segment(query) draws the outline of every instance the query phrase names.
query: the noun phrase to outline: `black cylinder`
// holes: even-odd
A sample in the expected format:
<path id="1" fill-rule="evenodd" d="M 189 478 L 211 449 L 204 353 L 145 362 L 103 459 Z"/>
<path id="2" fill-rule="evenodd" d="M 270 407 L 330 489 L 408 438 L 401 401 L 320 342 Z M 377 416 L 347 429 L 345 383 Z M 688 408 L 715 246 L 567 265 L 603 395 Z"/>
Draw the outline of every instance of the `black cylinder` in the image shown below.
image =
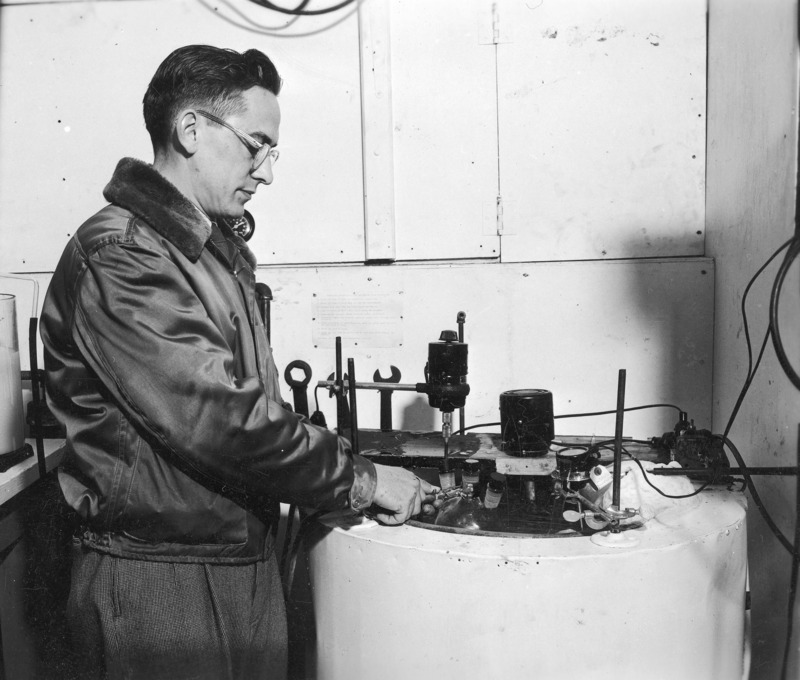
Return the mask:
<path id="1" fill-rule="evenodd" d="M 500 396 L 501 434 L 501 450 L 513 456 L 541 456 L 547 454 L 554 435 L 553 399 L 551 391 L 540 389 L 521 389 L 503 392 Z"/>

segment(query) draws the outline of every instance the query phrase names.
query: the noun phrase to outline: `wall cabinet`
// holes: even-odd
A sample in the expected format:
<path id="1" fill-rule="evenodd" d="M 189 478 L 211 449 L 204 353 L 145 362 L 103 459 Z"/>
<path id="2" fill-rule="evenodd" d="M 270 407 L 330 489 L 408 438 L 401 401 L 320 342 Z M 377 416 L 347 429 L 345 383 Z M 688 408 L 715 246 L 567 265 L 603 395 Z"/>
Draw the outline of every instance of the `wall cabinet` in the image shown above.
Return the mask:
<path id="1" fill-rule="evenodd" d="M 69 235 L 104 202 L 100 193 L 120 156 L 152 157 L 139 103 L 154 69 L 173 48 L 193 42 L 243 49 L 256 46 L 271 55 L 283 77 L 280 157 L 272 186 L 262 189 L 249 206 L 258 226 L 251 244 L 262 264 L 485 259 L 511 262 L 702 255 L 704 235 L 706 1 L 702 0 L 574 0 L 552 3 L 511 0 L 365 0 L 335 15 L 289 20 L 246 0 L 234 0 L 215 6 L 192 0 L 122 0 L 118 2 L 10 3 L 2 8 L 0 211 L 0 271 L 51 271 Z"/>

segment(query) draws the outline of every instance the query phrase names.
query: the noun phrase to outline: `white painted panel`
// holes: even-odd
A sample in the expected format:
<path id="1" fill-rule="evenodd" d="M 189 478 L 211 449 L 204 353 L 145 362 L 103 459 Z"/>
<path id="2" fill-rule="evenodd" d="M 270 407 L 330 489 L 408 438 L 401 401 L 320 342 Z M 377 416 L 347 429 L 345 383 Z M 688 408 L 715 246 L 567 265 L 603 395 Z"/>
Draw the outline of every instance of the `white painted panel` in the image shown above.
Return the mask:
<path id="1" fill-rule="evenodd" d="M 141 99 L 154 70 L 168 53 L 183 44 L 206 43 L 241 50 L 256 46 L 273 58 L 285 82 L 282 94 L 281 158 L 272 187 L 262 188 L 249 207 L 259 225 L 252 244 L 261 262 L 363 260 L 363 219 L 357 22 L 354 9 L 325 18 L 303 18 L 280 30 L 290 19 L 243 0 L 231 0 L 213 5 L 200 0 L 121 0 L 117 2 L 86 2 L 7 6 L 0 9 L 0 117 L 0 270 L 39 271 L 52 269 L 69 235 L 82 221 L 104 204 L 101 192 L 122 155 L 152 160 L 151 146 L 142 120 Z"/>
<path id="2" fill-rule="evenodd" d="M 365 259 L 369 261 L 394 261 L 396 257 L 394 188 L 393 134 L 391 71 L 390 4 L 381 0 L 359 3 L 359 29 L 361 60 L 361 87 L 365 214 Z"/>
<path id="3" fill-rule="evenodd" d="M 335 342 L 315 345 L 314 338 L 343 336 L 344 367 L 352 356 L 358 381 L 371 381 L 377 369 L 387 378 L 392 364 L 401 369 L 401 383 L 423 382 L 428 343 L 437 340 L 442 329 L 457 329 L 456 313 L 466 311 L 465 338 L 469 345 L 469 395 L 466 405 L 466 425 L 499 422 L 499 394 L 508 389 L 543 388 L 553 391 L 556 414 L 615 409 L 618 369 L 627 370 L 626 406 L 668 402 L 684 408 L 700 427 L 710 427 L 714 269 L 712 261 L 704 258 L 670 260 L 517 264 L 410 265 L 308 268 L 269 268 L 259 271 L 259 279 L 271 285 L 275 299 L 272 308 L 273 347 L 280 371 L 293 359 L 303 359 L 313 367 L 312 386 L 335 370 Z M 364 318 L 392 331 L 388 334 L 351 334 L 352 308 L 341 312 L 338 328 L 334 313 L 317 320 L 318 299 L 333 296 L 367 297 L 373 306 L 383 297 L 387 312 Z M 427 398 L 409 391 L 394 394 L 394 427 L 425 431 L 440 428 L 440 415 L 428 407 Z M 677 412 L 669 408 L 631 412 L 625 418 L 625 435 L 647 437 L 659 435 L 675 426 Z M 556 421 L 556 434 L 614 435 L 614 416 Z M 379 428 L 379 393 L 363 391 L 358 394 L 359 426 Z M 318 400 L 330 426 L 336 424 L 334 401 L 321 389 Z M 290 390 L 283 384 L 284 398 L 290 398 Z M 392 325 L 393 314 L 401 318 L 400 324 Z M 322 322 L 327 335 L 319 335 Z"/>
<path id="4" fill-rule="evenodd" d="M 704 231 L 706 0 L 576 0 L 536 3 L 501 0 L 497 3 L 501 39 L 498 49 L 500 145 L 500 180 L 504 206 L 503 261 L 514 261 L 698 255 L 703 253 Z"/>
<path id="5" fill-rule="evenodd" d="M 495 68 L 494 46 L 480 44 L 480 27 L 491 22 L 491 15 L 481 11 L 484 4 L 474 0 L 391 0 L 391 48 L 394 131 L 395 198 L 398 260 L 492 257 L 499 257 L 499 239 L 496 233 L 497 158 Z"/>

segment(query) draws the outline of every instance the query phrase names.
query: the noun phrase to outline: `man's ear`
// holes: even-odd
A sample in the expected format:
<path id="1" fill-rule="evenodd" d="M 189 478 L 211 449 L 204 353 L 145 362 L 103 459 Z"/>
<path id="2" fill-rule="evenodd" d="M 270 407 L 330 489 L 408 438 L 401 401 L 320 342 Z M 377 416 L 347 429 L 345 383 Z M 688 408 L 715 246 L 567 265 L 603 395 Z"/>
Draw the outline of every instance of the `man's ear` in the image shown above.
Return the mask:
<path id="1" fill-rule="evenodd" d="M 198 145 L 198 134 L 199 128 L 198 124 L 199 120 L 195 110 L 188 109 L 180 113 L 177 122 L 175 132 L 175 138 L 179 148 L 184 153 L 189 156 L 193 155 L 197 151 Z"/>

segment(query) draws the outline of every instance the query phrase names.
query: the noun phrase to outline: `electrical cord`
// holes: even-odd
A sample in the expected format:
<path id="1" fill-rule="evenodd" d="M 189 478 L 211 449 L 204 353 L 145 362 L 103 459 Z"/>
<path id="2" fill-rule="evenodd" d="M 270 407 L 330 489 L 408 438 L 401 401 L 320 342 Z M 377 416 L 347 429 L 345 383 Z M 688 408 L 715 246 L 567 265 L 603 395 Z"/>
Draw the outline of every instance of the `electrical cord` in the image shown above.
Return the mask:
<path id="1" fill-rule="evenodd" d="M 770 256 L 749 281 L 742 296 L 741 310 L 748 356 L 748 368 L 747 375 L 725 427 L 723 436 L 716 435 L 730 450 L 736 459 L 744 479 L 744 488 L 748 489 L 760 513 L 775 537 L 792 557 L 787 629 L 781 678 L 786 678 L 793 625 L 793 613 L 796 596 L 800 558 L 800 475 L 798 475 L 798 494 L 796 500 L 794 545 L 784 536 L 762 502 L 744 460 L 729 437 L 734 422 L 759 367 L 767 345 L 772 337 L 774 349 L 784 372 L 796 388 L 800 389 L 800 379 L 787 357 L 781 337 L 778 311 L 781 291 L 788 271 L 800 251 L 800 235 L 796 226 L 795 235 L 783 244 Z M 786 248 L 788 249 L 771 288 L 768 326 L 757 357 L 754 363 L 746 307 L 747 297 L 754 283 L 772 261 Z M 800 452 L 797 461 L 800 467 Z"/>
<path id="2" fill-rule="evenodd" d="M 746 310 L 746 303 L 749 292 L 757 279 L 771 262 L 786 248 L 792 243 L 794 239 L 790 239 L 779 247 L 764 263 L 749 281 L 742 296 L 741 309 L 745 337 L 748 355 L 748 368 L 747 375 L 728 420 L 722 436 L 728 437 L 733 424 L 757 371 L 770 337 L 774 332 L 774 328 L 771 322 L 763 338 L 760 352 L 754 364 L 752 357 L 752 347 Z"/>
<path id="3" fill-rule="evenodd" d="M 644 479 L 646 483 L 662 496 L 671 499 L 683 499 L 693 497 L 699 494 L 711 484 L 713 480 L 709 479 L 691 493 L 679 495 L 674 495 L 668 494 L 656 486 L 650 481 L 649 477 L 642 464 L 637 457 L 628 454 L 641 470 Z"/>
<path id="4" fill-rule="evenodd" d="M 745 479 L 745 486 L 749 490 L 757 508 L 770 529 L 781 544 L 795 557 L 796 552 L 795 548 L 780 531 L 761 500 L 751 476 L 743 459 L 729 437 L 731 429 L 759 367 L 770 338 L 774 334 L 777 323 L 769 325 L 762 341 L 760 350 L 754 363 L 752 356 L 752 347 L 746 310 L 747 297 L 754 283 L 772 261 L 785 249 L 795 242 L 794 237 L 781 245 L 765 262 L 751 278 L 746 287 L 742 297 L 741 308 L 746 343 L 748 355 L 748 370 L 747 375 L 727 422 L 722 435 L 714 435 L 722 440 L 734 455 Z M 777 277 L 773 287 L 773 298 L 775 286 L 778 282 Z"/>
<path id="5" fill-rule="evenodd" d="M 794 386 L 800 388 L 798 378 L 785 353 L 780 333 L 778 310 L 780 294 L 787 271 L 800 250 L 800 243 L 796 233 L 794 237 L 783 244 L 773 253 L 751 279 L 745 289 L 742 299 L 741 308 L 748 354 L 748 373 L 725 428 L 722 438 L 735 457 L 740 467 L 745 486 L 749 491 L 757 508 L 773 534 L 792 557 L 792 563 L 787 610 L 787 626 L 781 675 L 783 680 L 787 678 L 789 658 L 793 631 L 794 607 L 797 591 L 800 538 L 800 474 L 797 478 L 799 487 L 796 500 L 795 525 L 795 539 L 793 545 L 782 533 L 762 502 L 744 461 L 737 449 L 728 436 L 737 415 L 762 360 L 767 345 L 771 337 L 781 366 Z M 756 362 L 752 361 L 752 349 L 746 312 L 746 302 L 747 296 L 754 282 L 772 261 L 776 256 L 789 247 L 772 287 L 770 299 L 769 324 L 764 336 Z M 800 466 L 800 455 L 798 461 Z"/>
<path id="6" fill-rule="evenodd" d="M 794 620 L 794 608 L 797 594 L 798 574 L 800 567 L 800 475 L 797 475 L 798 490 L 796 495 L 795 528 L 794 545 L 785 537 L 771 517 L 761 500 L 752 479 L 740 454 L 728 437 L 734 421 L 761 361 L 766 346 L 771 338 L 779 362 L 785 374 L 796 388 L 800 390 L 800 378 L 788 358 L 783 344 L 780 330 L 779 313 L 780 296 L 787 273 L 800 252 L 800 240 L 796 224 L 795 235 L 776 250 L 749 282 L 742 299 L 742 314 L 748 351 L 748 374 L 725 429 L 723 437 L 724 442 L 733 453 L 739 463 L 745 483 L 760 513 L 775 536 L 792 557 L 792 562 L 787 610 L 787 626 L 781 675 L 784 680 L 787 676 Z M 747 295 L 755 280 L 778 254 L 788 248 L 771 289 L 769 312 L 769 323 L 756 363 L 752 363 L 752 353 L 745 304 Z M 797 462 L 800 467 L 800 451 Z"/>
<path id="7" fill-rule="evenodd" d="M 201 4 L 216 16 L 230 24 L 248 31 L 268 34 L 277 33 L 288 29 L 302 17 L 295 16 L 288 20 L 285 20 L 283 24 L 274 26 L 267 26 L 257 22 L 228 0 L 216 0 L 212 1 L 200 0 Z M 222 6 L 226 7 L 228 11 L 237 16 L 238 20 L 229 18 L 219 10 Z"/>
<path id="8" fill-rule="evenodd" d="M 784 282 L 788 271 L 800 252 L 800 238 L 796 237 L 790 241 L 791 245 L 785 256 L 777 275 L 770 299 L 770 330 L 772 335 L 773 345 L 782 368 L 794 386 L 800 391 L 800 376 L 795 370 L 787 356 L 782 340 L 779 324 L 779 301 Z"/>
<path id="9" fill-rule="evenodd" d="M 568 418 L 587 417 L 604 415 L 615 414 L 616 410 L 584 413 L 568 414 L 555 415 L 553 419 Z M 665 404 L 653 404 L 631 407 L 627 407 L 622 410 L 625 412 L 634 411 L 638 410 L 663 407 L 672 408 L 682 413 L 682 409 L 676 405 L 663 403 Z"/>
<path id="10" fill-rule="evenodd" d="M 617 410 L 609 410 L 607 411 L 592 412 L 571 414 L 553 415 L 554 419 L 567 418 L 588 417 L 615 414 Z M 665 407 L 672 408 L 680 412 L 683 412 L 681 408 L 672 404 L 662 404 L 652 404 L 623 408 L 625 412 L 654 408 Z M 457 430 L 452 433 L 452 437 L 470 430 L 483 427 L 501 426 L 501 422 L 494 422 L 492 423 L 483 423 L 474 425 Z"/>
<path id="11" fill-rule="evenodd" d="M 790 554 L 795 555 L 795 550 L 793 545 L 784 535 L 766 510 L 753 482 L 752 478 L 748 471 L 743 459 L 737 448 L 729 438 L 718 435 L 712 435 L 717 439 L 721 440 L 729 449 L 733 454 L 741 470 L 747 487 L 750 492 L 753 499 L 770 529 L 779 541 Z"/>
<path id="12" fill-rule="evenodd" d="M 696 496 L 713 483 L 713 479 L 709 479 L 691 493 L 682 495 L 670 495 L 660 489 L 651 482 L 647 473 L 638 458 L 632 454 L 623 446 L 621 451 L 637 464 L 641 471 L 645 482 L 661 495 L 667 498 L 676 499 L 681 499 Z M 606 441 L 597 442 L 591 445 L 588 449 L 591 453 L 592 450 L 610 449 L 615 440 L 604 440 Z M 626 440 L 627 443 L 651 444 L 651 442 L 646 440 Z"/>
<path id="13" fill-rule="evenodd" d="M 795 236 L 781 245 L 765 262 L 754 275 L 746 287 L 742 298 L 741 307 L 745 336 L 748 352 L 748 376 L 752 373 L 753 369 L 751 345 L 749 334 L 749 325 L 747 320 L 746 305 L 746 300 L 750 290 L 755 281 L 766 268 L 782 251 L 788 247 L 795 241 Z M 773 323 L 770 318 L 770 326 L 777 326 L 777 322 Z"/>
<path id="14" fill-rule="evenodd" d="M 451 436 L 454 436 L 466 432 L 466 431 L 484 427 L 500 426 L 502 424 L 499 422 L 492 423 L 483 423 L 470 426 L 454 431 Z"/>
<path id="15" fill-rule="evenodd" d="M 327 32 L 350 18 L 358 10 L 357 6 L 350 10 L 331 17 L 326 24 L 321 26 L 312 21 L 313 27 L 306 30 L 299 30 L 298 21 L 304 17 L 297 13 L 280 25 L 266 25 L 251 17 L 230 0 L 198 0 L 201 6 L 217 18 L 239 29 L 253 33 L 279 39 L 293 39 L 316 36 Z M 264 9 L 262 4 L 254 0 L 250 0 L 251 4 Z"/>
<path id="16" fill-rule="evenodd" d="M 294 8 L 287 8 L 276 5 L 268 0 L 249 0 L 252 2 L 271 10 L 281 13 L 296 16 L 306 16 L 321 15 L 331 13 L 343 8 L 353 3 L 356 0 L 344 0 L 339 3 L 322 9 L 314 10 L 308 10 L 304 9 L 309 0 L 305 0 Z"/>

